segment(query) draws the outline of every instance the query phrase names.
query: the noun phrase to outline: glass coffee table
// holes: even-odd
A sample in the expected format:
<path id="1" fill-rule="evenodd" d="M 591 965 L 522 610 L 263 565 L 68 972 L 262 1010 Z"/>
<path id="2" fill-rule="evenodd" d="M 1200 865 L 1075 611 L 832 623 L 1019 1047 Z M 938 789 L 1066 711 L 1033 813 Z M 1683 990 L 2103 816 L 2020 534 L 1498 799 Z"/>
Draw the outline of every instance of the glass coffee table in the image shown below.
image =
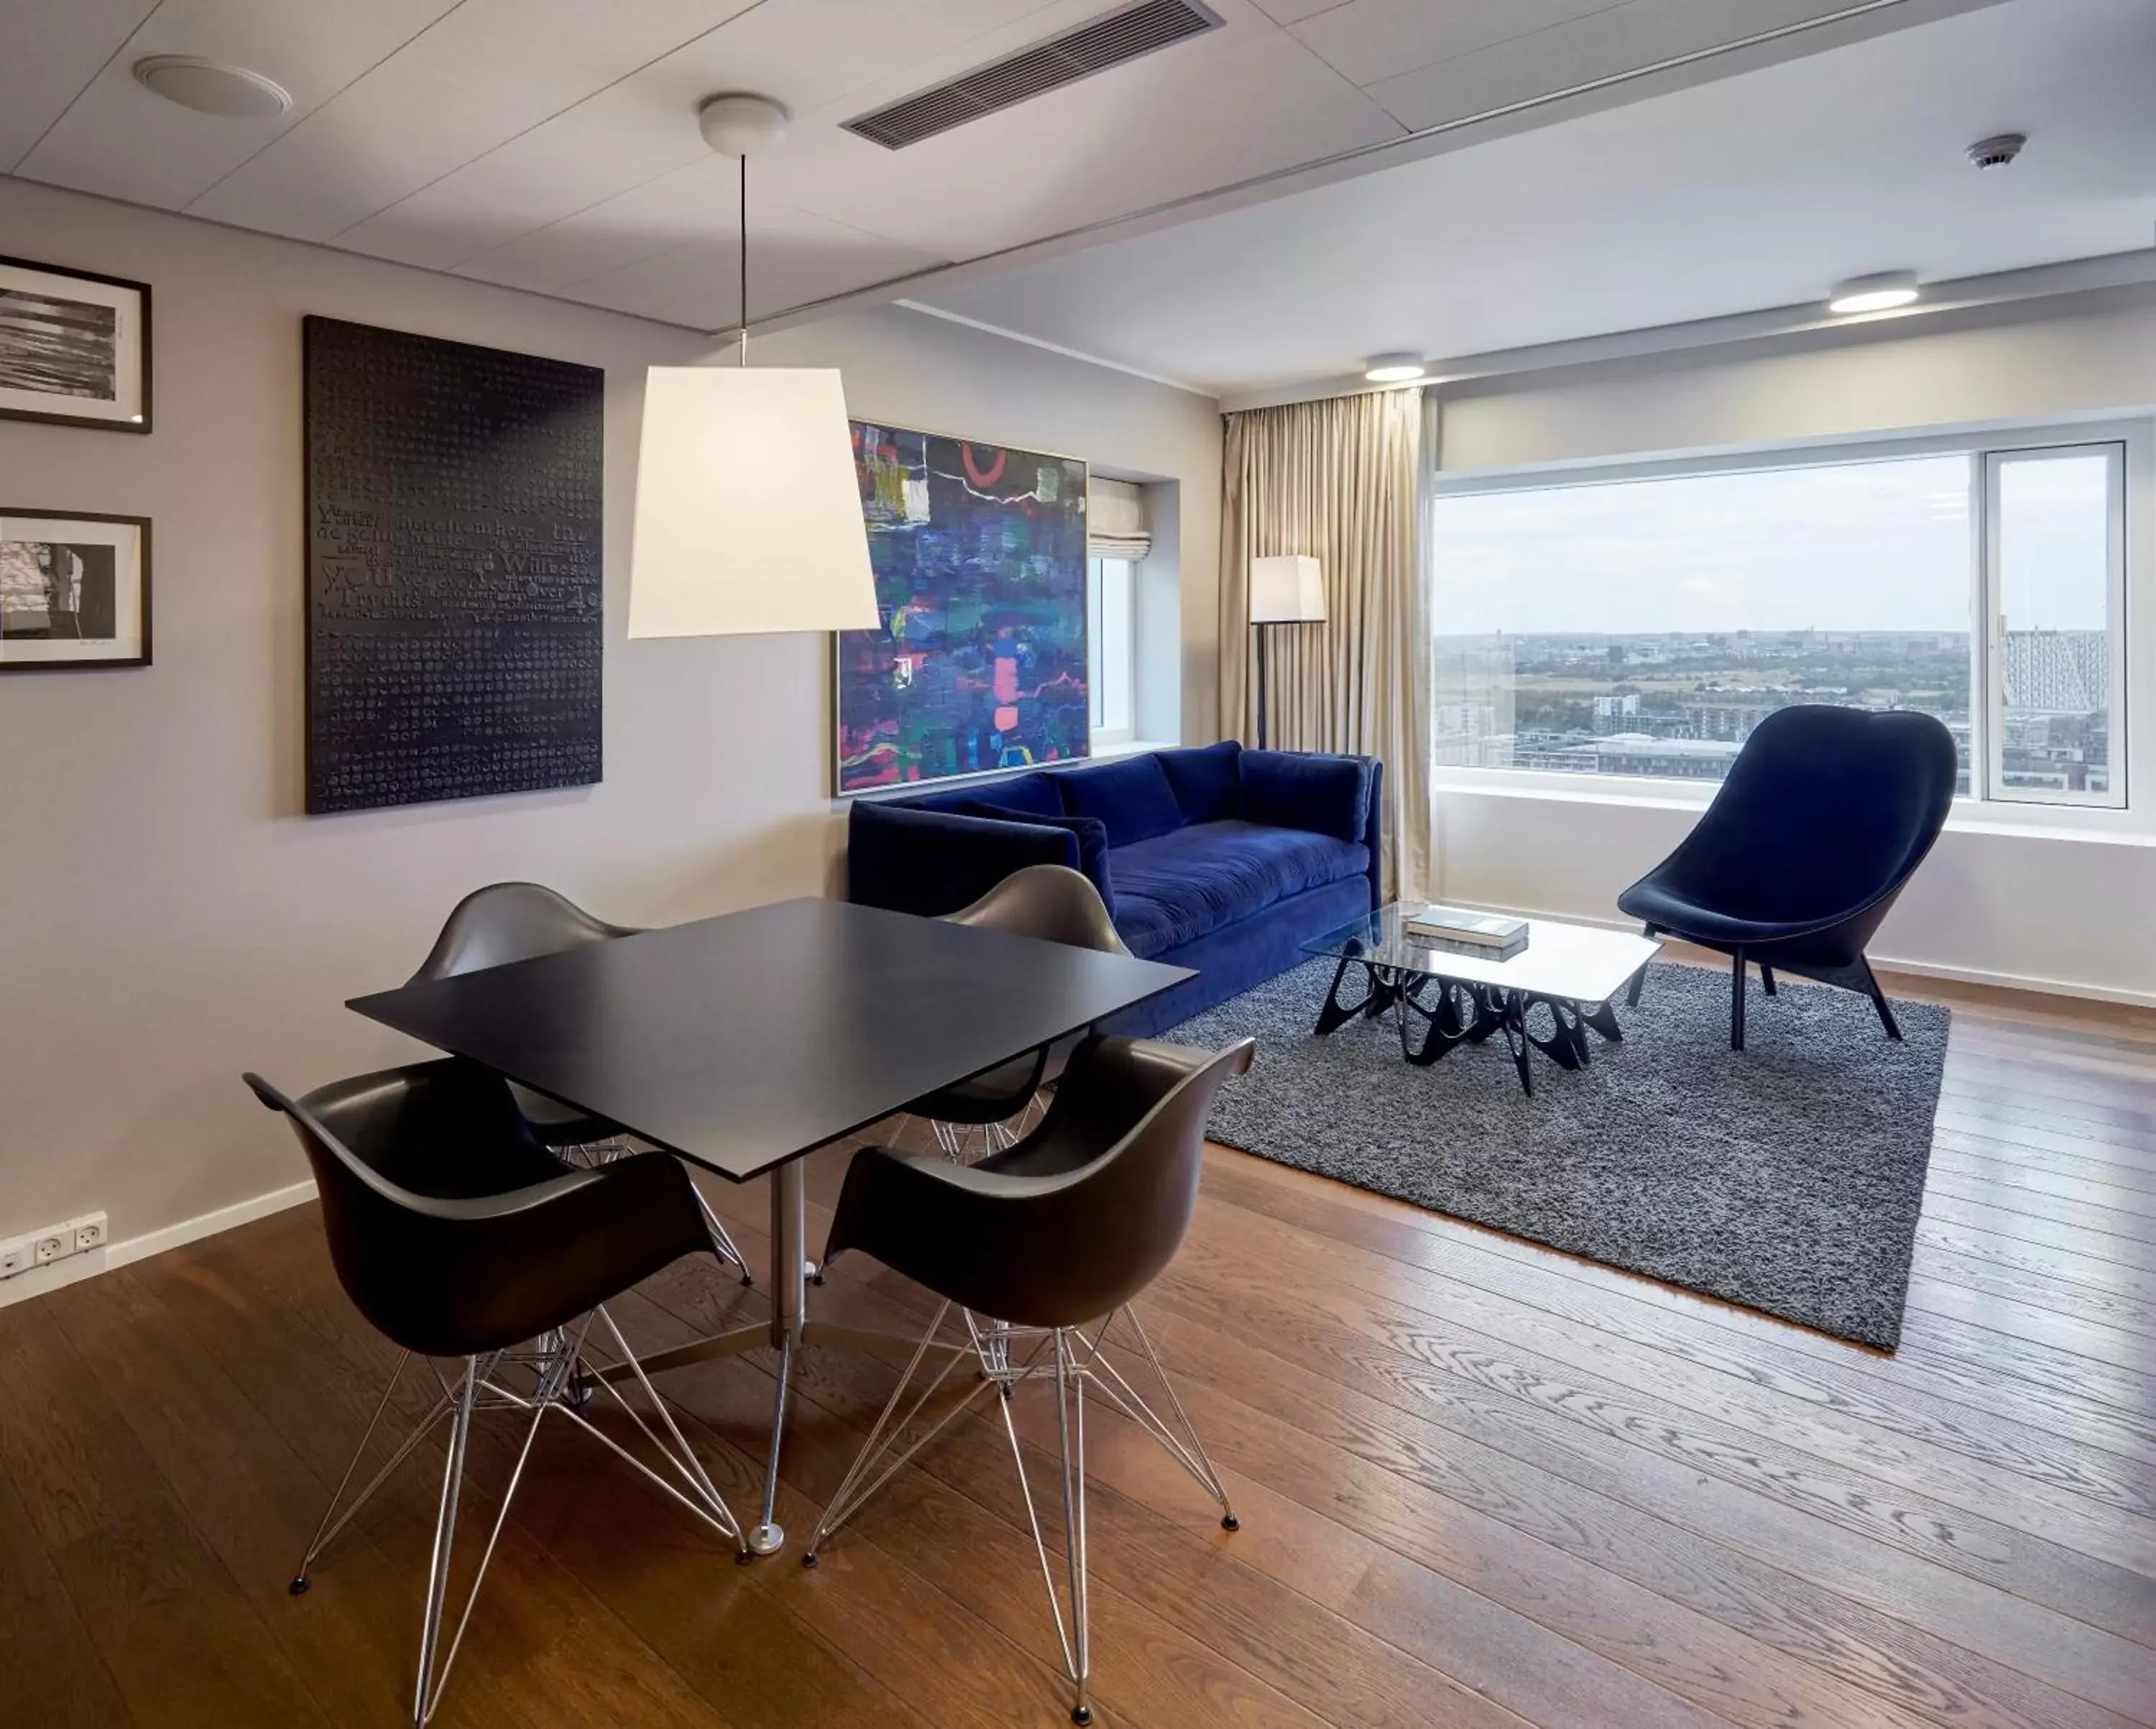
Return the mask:
<path id="1" fill-rule="evenodd" d="M 1659 952 L 1661 942 L 1635 935 L 1544 919 L 1529 919 L 1529 945 L 1509 960 L 1496 960 L 1483 949 L 1409 934 L 1404 922 L 1421 905 L 1394 903 L 1302 945 L 1306 954 L 1337 959 L 1337 966 L 1314 1032 L 1324 1037 L 1358 1017 L 1376 1018 L 1396 1009 L 1403 1053 L 1408 1062 L 1427 1067 L 1463 1043 L 1479 1044 L 1497 1033 L 1503 1034 L 1523 1090 L 1532 1094 L 1532 1049 L 1568 1071 L 1591 1063 L 1588 1030 L 1610 1042 L 1623 1037 L 1611 1001 Z M 1361 995 L 1342 998 L 1353 979 L 1362 983 Z"/>

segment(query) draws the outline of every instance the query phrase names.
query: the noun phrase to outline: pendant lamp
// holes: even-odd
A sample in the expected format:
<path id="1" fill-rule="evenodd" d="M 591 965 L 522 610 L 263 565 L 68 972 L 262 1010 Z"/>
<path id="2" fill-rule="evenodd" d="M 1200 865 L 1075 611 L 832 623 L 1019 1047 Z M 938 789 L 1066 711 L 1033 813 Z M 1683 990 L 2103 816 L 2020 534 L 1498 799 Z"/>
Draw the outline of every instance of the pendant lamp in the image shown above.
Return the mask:
<path id="1" fill-rule="evenodd" d="M 783 105 L 762 95 L 731 94 L 711 97 L 699 110 L 700 127 L 713 150 L 740 158 L 741 205 L 740 340 L 737 365 L 651 368 L 647 372 L 633 530 L 629 631 L 631 639 L 874 628 L 880 622 L 840 374 L 835 369 L 752 367 L 747 364 L 747 158 L 779 142 L 789 116 Z"/>

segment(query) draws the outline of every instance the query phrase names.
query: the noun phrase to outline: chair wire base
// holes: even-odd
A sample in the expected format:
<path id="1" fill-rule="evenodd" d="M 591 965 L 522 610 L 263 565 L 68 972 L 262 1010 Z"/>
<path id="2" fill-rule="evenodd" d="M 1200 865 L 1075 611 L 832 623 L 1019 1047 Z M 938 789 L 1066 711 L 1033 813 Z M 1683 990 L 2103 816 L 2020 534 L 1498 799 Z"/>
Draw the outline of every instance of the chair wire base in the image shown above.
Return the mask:
<path id="1" fill-rule="evenodd" d="M 971 1348 L 949 1353 L 937 1338 L 953 1304 L 940 1305 L 893 1392 L 824 1513 L 803 1556 L 803 1565 L 814 1567 L 825 1542 L 906 1465 L 983 1394 L 994 1390 L 1044 1580 L 1066 1675 L 1074 1686 L 1073 1723 L 1091 1723 L 1088 1568 L 1085 1469 L 1085 1403 L 1088 1388 L 1157 1439 L 1220 1506 L 1224 1530 L 1240 1529 L 1227 1494 L 1146 1331 L 1128 1305 L 1092 1327 L 1020 1328 L 959 1311 Z M 1064 1523 L 1064 1580 L 1060 1585 L 1010 1406 L 1017 1388 L 1034 1378 L 1053 1383 L 1057 1402 L 1059 1473 Z M 960 1362 L 970 1359 L 978 1370 L 975 1384 L 922 1431 L 907 1439 L 921 1413 Z M 1164 1397 L 1166 1417 L 1140 1393 L 1109 1355 L 1112 1348 L 1144 1361 Z M 932 1347 L 944 1356 L 942 1366 L 909 1403 L 906 1397 Z M 1113 1339 L 1119 1321 L 1128 1336 Z"/>
<path id="2" fill-rule="evenodd" d="M 953 1162 L 968 1165 L 1016 1145 L 1034 1126 L 1045 1109 L 1046 1094 L 1036 1091 L 1013 1116 L 1002 1121 L 980 1124 L 959 1123 L 934 1118 L 901 1116 L 896 1121 L 900 1126 L 912 1120 L 925 1123 L 937 1149 Z"/>
<path id="3" fill-rule="evenodd" d="M 701 1211 L 722 1264 L 731 1265 L 739 1270 L 741 1284 L 747 1287 L 754 1283 L 745 1257 L 724 1224 L 701 1190 L 694 1190 L 696 1204 Z M 568 1162 L 593 1169 L 634 1154 L 639 1150 L 627 1136 L 617 1136 L 583 1146 L 557 1147 L 554 1151 Z"/>
<path id="4" fill-rule="evenodd" d="M 723 1537 L 745 1558 L 748 1549 L 742 1527 L 606 1308 L 601 1305 L 575 1329 L 551 1331 L 526 1349 L 465 1357 L 452 1378 L 434 1360 L 422 1357 L 439 1394 L 418 1424 L 348 1503 L 343 1500 L 412 1357 L 401 1354 L 376 1408 L 315 1532 L 289 1589 L 296 1596 L 310 1589 L 311 1568 L 326 1548 L 446 1416 L 450 1430 L 425 1598 L 413 1721 L 425 1726 L 437 1708 L 542 1421 L 549 1412 L 557 1412 L 629 1465 L 656 1487 Z M 498 1409 L 529 1413 L 522 1441 L 444 1655 L 441 1640 L 472 1422 L 477 1414 Z M 613 1397 L 671 1472 L 664 1476 L 590 1421 L 581 1409 L 600 1388 Z M 614 1383 L 634 1378 L 655 1413 L 665 1439 Z M 594 1357 L 591 1333 L 602 1322 L 612 1347 Z"/>

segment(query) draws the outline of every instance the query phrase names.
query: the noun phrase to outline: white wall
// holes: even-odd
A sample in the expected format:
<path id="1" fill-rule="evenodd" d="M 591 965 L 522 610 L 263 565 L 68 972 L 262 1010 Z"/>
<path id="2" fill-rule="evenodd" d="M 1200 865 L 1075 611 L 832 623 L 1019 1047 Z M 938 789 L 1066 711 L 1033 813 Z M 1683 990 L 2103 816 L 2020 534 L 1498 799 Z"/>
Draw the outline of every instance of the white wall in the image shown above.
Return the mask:
<path id="1" fill-rule="evenodd" d="M 2041 834 L 1948 829 L 1871 944 L 1875 961 L 1913 971 L 2025 988 L 2156 1004 L 2156 845 L 2063 839 Z M 1473 905 L 1635 927 L 1616 913 L 1615 895 L 1672 850 L 1696 818 L 1697 809 L 1668 803 L 1603 802 L 1581 795 L 1532 796 L 1440 788 L 1433 793 L 1435 833 L 1433 864 L 1442 897 Z"/>
<path id="2" fill-rule="evenodd" d="M 2156 305 L 2066 303 L 2013 321 L 1903 335 L 1881 325 L 1840 344 L 1530 375 L 1445 398 L 1440 464 L 1448 472 L 1594 462 L 2101 413 L 2109 418 L 2144 418 L 2156 402 Z M 2140 808 L 2113 819 L 2102 834 L 2013 828 L 1974 813 L 1957 818 L 1876 939 L 1876 957 L 1941 974 L 2156 1004 L 2156 827 L 2147 808 L 2156 781 L 2156 505 L 2144 470 L 2129 485 L 2130 700 L 2142 705 L 2134 719 Z M 1433 795 L 1440 891 L 1454 900 L 1591 919 L 1614 919 L 1614 895 L 1669 851 L 1695 818 L 1683 804 L 1465 789 L 1456 783 Z"/>
<path id="3" fill-rule="evenodd" d="M 155 291 L 156 427 L 149 437 L 0 422 L 0 505 L 140 513 L 155 520 L 156 665 L 146 670 L 0 676 L 0 1237 L 104 1208 L 116 1244 L 291 1183 L 305 1174 L 290 1136 L 245 1095 L 237 1077 L 251 1066 L 295 1089 L 406 1055 L 410 1047 L 341 1008 L 345 997 L 399 982 L 465 890 L 501 877 L 542 878 L 614 920 L 674 921 L 824 888 L 843 825 L 829 794 L 827 639 L 624 642 L 626 562 L 642 367 L 698 359 L 703 338 L 637 321 L 0 179 L 0 251 L 151 282 Z M 300 316 L 309 311 L 559 357 L 608 368 L 606 780 L 596 788 L 327 818 L 302 817 Z M 1210 401 L 896 310 L 796 331 L 760 346 L 759 358 L 840 364 L 856 412 L 1178 477 L 1188 505 L 1181 582 L 1187 627 L 1213 638 L 1219 428 Z M 1192 736 L 1210 736 L 1210 690 L 1185 699 Z"/>

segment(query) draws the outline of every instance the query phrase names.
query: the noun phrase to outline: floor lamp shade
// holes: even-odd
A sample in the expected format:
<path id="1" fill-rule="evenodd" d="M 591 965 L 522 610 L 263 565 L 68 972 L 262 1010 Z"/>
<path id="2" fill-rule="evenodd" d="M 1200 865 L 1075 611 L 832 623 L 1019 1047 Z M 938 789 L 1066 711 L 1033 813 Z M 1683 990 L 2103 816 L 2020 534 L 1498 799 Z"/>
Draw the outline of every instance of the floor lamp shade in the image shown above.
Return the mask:
<path id="1" fill-rule="evenodd" d="M 647 375 L 634 514 L 629 632 L 630 639 L 875 628 L 880 622 L 840 374 L 831 369 L 696 367 L 651 368 Z"/>
<path id="2" fill-rule="evenodd" d="M 1321 564 L 1315 557 L 1296 555 L 1254 557 L 1250 566 L 1250 620 L 1253 624 L 1323 621 L 1327 617 Z"/>

